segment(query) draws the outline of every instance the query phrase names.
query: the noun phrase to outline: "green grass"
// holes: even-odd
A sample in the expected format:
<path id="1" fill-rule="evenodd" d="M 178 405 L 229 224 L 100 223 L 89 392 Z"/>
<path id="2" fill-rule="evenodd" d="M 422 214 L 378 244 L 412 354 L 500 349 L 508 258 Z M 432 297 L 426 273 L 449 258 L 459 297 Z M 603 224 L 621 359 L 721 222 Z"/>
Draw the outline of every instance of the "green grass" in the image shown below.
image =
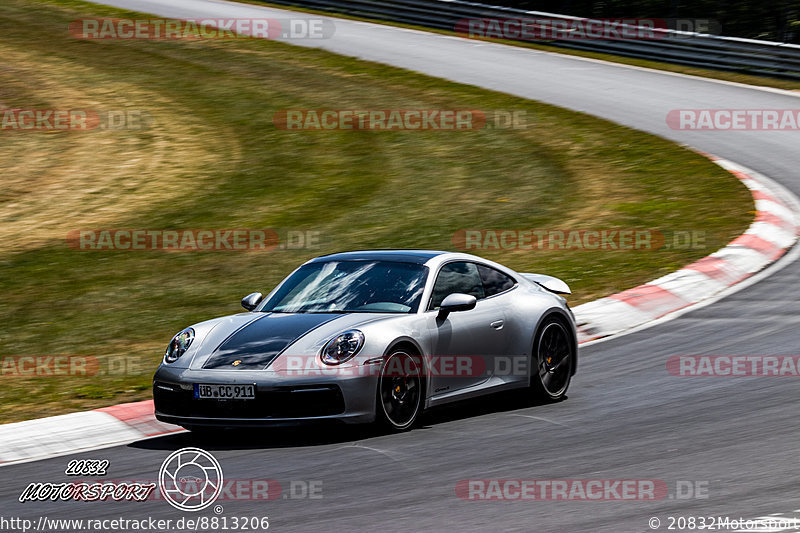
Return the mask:
<path id="1" fill-rule="evenodd" d="M 461 228 L 635 228 L 706 231 L 706 244 L 699 249 L 637 252 L 487 250 L 478 253 L 523 272 L 544 272 L 564 278 L 574 289 L 573 305 L 631 287 L 676 269 L 715 250 L 743 231 L 752 219 L 750 194 L 736 179 L 702 157 L 665 140 L 575 112 L 388 67 L 270 41 L 78 41 L 67 36 L 68 22 L 84 16 L 137 16 L 105 7 L 67 0 L 7 0 L 0 5 L 0 54 L 6 61 L 0 72 L 0 108 L 141 109 L 153 117 L 150 129 L 57 134 L 1 132 L 0 161 L 4 170 L 0 207 L 0 356 L 74 354 L 125 361 L 124 372 L 85 378 L 3 378 L 1 423 L 148 398 L 151 378 L 170 336 L 189 323 L 240 311 L 240 297 L 255 290 L 266 292 L 301 262 L 318 254 L 345 249 L 401 247 L 453 249 L 452 235 Z M 323 242 L 317 249 L 262 252 L 88 252 L 69 249 L 64 239 L 70 230 L 95 228 L 268 228 L 319 231 Z M 524 110 L 529 127 L 462 132 L 378 131 L 286 132 L 272 125 L 272 115 L 281 109 L 406 108 Z"/>

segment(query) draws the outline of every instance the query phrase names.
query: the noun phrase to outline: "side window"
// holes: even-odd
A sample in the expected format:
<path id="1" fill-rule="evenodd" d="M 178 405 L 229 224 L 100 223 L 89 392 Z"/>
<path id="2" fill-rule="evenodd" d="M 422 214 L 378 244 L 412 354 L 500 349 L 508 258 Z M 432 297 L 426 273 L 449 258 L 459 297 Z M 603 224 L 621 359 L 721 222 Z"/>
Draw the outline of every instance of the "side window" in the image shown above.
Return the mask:
<path id="1" fill-rule="evenodd" d="M 455 293 L 460 293 L 472 295 L 479 299 L 484 297 L 483 284 L 476 264 L 465 262 L 455 262 L 444 265 L 438 275 L 434 285 L 430 303 L 428 309 L 431 310 L 439 307 L 444 298 L 450 294 Z"/>
<path id="2" fill-rule="evenodd" d="M 515 282 L 512 278 L 501 272 L 490 267 L 482 265 L 477 265 L 477 269 L 478 269 L 485 293 L 486 298 L 500 293 L 512 288 L 515 284 Z"/>

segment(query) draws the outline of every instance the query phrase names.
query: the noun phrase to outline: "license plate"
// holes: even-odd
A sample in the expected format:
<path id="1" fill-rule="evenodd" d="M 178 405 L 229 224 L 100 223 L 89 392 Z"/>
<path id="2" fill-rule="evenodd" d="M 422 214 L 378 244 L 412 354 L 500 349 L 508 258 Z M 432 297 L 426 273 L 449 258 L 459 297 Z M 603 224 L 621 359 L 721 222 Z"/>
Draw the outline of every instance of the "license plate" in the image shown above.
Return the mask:
<path id="1" fill-rule="evenodd" d="M 255 386 L 246 384 L 242 385 L 229 385 L 207 384 L 194 384 L 194 397 L 197 399 L 240 399 L 242 400 L 255 399 Z"/>

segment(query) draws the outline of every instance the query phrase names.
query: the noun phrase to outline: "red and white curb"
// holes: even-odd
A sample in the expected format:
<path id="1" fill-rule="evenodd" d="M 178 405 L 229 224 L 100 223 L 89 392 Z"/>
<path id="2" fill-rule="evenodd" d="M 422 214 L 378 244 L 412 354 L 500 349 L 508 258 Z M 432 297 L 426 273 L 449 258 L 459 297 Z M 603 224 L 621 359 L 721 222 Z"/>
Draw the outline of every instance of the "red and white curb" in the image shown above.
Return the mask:
<path id="1" fill-rule="evenodd" d="M 81 412 L 1 425 L 0 430 L 0 465 L 23 462 L 125 444 L 147 438 L 184 430 L 180 427 L 157 421 L 154 416 L 153 400 L 150 400 L 117 405 L 85 412 Z"/>
<path id="2" fill-rule="evenodd" d="M 726 160 L 708 156 L 719 165 L 739 178 L 751 190 L 756 208 L 755 219 L 746 232 L 718 251 L 679 270 L 640 286 L 575 307 L 579 342 L 583 343 L 616 335 L 671 316 L 698 304 L 714 298 L 775 262 L 797 242 L 800 228 L 800 201 L 789 191 L 764 175 Z"/>
<path id="3" fill-rule="evenodd" d="M 752 192 L 756 208 L 756 218 L 745 233 L 720 250 L 682 269 L 643 285 L 574 308 L 578 324 L 579 342 L 584 343 L 617 335 L 674 316 L 692 306 L 711 301 L 779 259 L 797 240 L 800 227 L 800 202 L 792 193 L 765 176 L 731 162 L 709 156 L 718 164 L 738 177 Z M 155 421 L 153 403 L 149 400 L 118 405 L 94 410 L 15 423 L 0 425 L 0 466 L 104 448 L 185 430 L 180 427 Z"/>

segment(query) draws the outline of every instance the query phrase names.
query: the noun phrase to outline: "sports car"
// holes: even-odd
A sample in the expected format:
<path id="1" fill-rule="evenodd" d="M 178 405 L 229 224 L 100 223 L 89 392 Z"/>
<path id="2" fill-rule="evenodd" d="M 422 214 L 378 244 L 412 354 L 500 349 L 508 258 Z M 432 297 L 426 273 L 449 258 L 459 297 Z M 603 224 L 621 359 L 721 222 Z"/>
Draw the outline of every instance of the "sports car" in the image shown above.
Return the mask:
<path id="1" fill-rule="evenodd" d="M 526 388 L 541 401 L 563 400 L 578 363 L 575 319 L 563 295 L 570 292 L 568 285 L 555 277 L 538 274 L 520 274 L 497 263 L 468 254 L 425 250 L 379 250 L 336 253 L 315 258 L 298 267 L 265 297 L 255 292 L 241 300 L 246 312 L 198 323 L 178 332 L 170 342 L 153 381 L 156 419 L 196 430 L 221 427 L 264 425 L 331 419 L 348 423 L 377 422 L 397 431 L 411 428 L 425 409 L 455 401 L 515 388 Z"/>

